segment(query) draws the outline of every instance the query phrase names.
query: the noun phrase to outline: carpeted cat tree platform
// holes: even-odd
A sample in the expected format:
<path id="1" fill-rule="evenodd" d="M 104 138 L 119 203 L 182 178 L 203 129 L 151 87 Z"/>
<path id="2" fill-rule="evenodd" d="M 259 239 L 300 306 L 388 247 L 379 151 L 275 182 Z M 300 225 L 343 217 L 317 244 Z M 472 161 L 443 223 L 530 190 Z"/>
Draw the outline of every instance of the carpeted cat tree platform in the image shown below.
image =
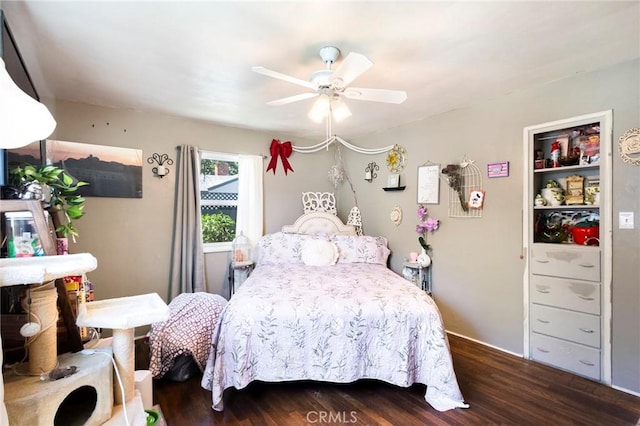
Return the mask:
<path id="1" fill-rule="evenodd" d="M 169 314 L 169 308 L 156 293 L 94 302 L 80 305 L 77 326 L 113 329 L 113 342 L 111 347 L 85 350 L 58 356 L 56 351 L 57 329 L 56 291 L 51 284 L 56 279 L 73 275 L 81 275 L 97 268 L 97 260 L 89 254 L 0 259 L 0 286 L 29 285 L 31 303 L 28 320 L 38 325 L 36 334 L 28 337 L 29 359 L 28 366 L 18 365 L 7 373 L 0 384 L 0 426 L 67 425 L 72 424 L 145 426 L 147 417 L 140 394 L 135 389 L 135 371 L 134 332 L 136 327 L 166 320 Z"/>

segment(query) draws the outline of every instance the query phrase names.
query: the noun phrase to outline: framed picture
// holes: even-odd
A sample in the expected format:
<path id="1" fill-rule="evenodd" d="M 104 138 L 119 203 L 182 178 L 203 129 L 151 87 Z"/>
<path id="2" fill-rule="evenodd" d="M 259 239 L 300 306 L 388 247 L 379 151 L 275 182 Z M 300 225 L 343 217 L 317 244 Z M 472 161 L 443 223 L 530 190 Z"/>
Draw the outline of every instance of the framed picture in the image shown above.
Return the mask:
<path id="1" fill-rule="evenodd" d="M 509 161 L 490 163 L 487 166 L 487 174 L 489 178 L 505 177 L 509 177 L 509 164 Z"/>
<path id="2" fill-rule="evenodd" d="M 399 184 L 400 180 L 400 175 L 398 174 L 390 174 L 388 175 L 387 186 L 389 188 L 396 188 L 400 186 Z"/>
<path id="3" fill-rule="evenodd" d="M 440 181 L 439 177 L 440 169 L 440 165 L 434 164 L 418 166 L 417 202 L 419 204 L 439 204 L 439 189 Z"/>
<path id="4" fill-rule="evenodd" d="M 470 208 L 477 209 L 481 209 L 483 205 L 484 199 L 485 191 L 479 190 L 472 190 L 471 192 L 470 190 L 470 195 L 468 203 L 468 207 Z"/>
<path id="5" fill-rule="evenodd" d="M 87 186 L 80 188 L 79 193 L 84 196 L 135 198 L 142 198 L 142 150 L 138 149 L 88 144 L 55 140 L 46 140 L 46 158 L 48 163 L 62 168 L 78 180 L 88 182 Z"/>

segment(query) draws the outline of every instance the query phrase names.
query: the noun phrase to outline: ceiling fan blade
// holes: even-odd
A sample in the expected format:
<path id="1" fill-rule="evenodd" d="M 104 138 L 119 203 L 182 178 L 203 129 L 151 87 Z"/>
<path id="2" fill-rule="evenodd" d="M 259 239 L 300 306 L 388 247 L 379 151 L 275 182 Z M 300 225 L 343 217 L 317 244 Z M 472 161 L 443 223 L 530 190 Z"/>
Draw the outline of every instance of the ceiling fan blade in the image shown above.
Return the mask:
<path id="1" fill-rule="evenodd" d="M 407 95 L 405 91 L 390 90 L 384 89 L 358 88 L 346 88 L 342 94 L 349 99 L 380 102 L 399 104 L 403 102 L 407 99 Z"/>
<path id="2" fill-rule="evenodd" d="M 339 87 L 346 87 L 359 76 L 366 71 L 373 65 L 372 61 L 362 54 L 351 52 L 333 73 L 330 79 L 332 83 Z"/>
<path id="3" fill-rule="evenodd" d="M 291 76 L 267 69 L 261 66 L 253 66 L 251 71 L 270 77 L 283 80 L 288 82 L 312 89 L 316 90 L 315 85 L 309 81 L 302 80 Z"/>
<path id="4" fill-rule="evenodd" d="M 274 106 L 278 106 L 298 101 L 318 96 L 318 93 L 304 93 L 302 94 L 296 95 L 268 102 L 266 103 L 269 105 Z"/>

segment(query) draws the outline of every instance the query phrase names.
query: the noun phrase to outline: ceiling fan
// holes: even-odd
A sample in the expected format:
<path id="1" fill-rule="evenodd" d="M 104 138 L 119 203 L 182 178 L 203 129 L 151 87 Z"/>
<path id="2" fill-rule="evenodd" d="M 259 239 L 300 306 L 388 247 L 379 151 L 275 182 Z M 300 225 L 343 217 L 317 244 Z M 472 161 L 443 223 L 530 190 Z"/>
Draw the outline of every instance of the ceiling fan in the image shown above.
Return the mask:
<path id="1" fill-rule="evenodd" d="M 304 80 L 274 71 L 261 66 L 251 67 L 254 72 L 289 82 L 312 90 L 312 92 L 304 93 L 267 102 L 268 105 L 278 106 L 315 97 L 319 97 L 309 114 L 313 120 L 319 122 L 331 113 L 338 122 L 352 114 L 342 99 L 342 97 L 353 100 L 381 102 L 399 104 L 405 101 L 407 97 L 406 92 L 394 90 L 349 87 L 349 84 L 374 65 L 372 61 L 362 54 L 351 52 L 335 70 L 330 69 L 340 55 L 340 50 L 332 46 L 327 46 L 320 49 L 319 53 L 321 58 L 326 65 L 326 69 L 314 72 L 309 81 Z"/>

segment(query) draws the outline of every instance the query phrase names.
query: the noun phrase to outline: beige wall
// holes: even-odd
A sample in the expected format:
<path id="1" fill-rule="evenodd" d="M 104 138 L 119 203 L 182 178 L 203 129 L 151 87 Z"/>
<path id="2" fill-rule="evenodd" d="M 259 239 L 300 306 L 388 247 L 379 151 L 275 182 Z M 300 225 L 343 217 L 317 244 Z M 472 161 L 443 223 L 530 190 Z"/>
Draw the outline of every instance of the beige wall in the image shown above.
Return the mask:
<path id="1" fill-rule="evenodd" d="M 248 154 L 267 155 L 272 137 L 287 139 L 283 136 L 213 125 L 165 116 L 65 102 L 48 103 L 58 123 L 55 133 L 49 138 L 83 143 L 136 148 L 142 150 L 143 166 L 143 198 L 87 197 L 85 217 L 76 222 L 80 237 L 75 244 L 70 243 L 71 252 L 91 252 L 98 260 L 98 269 L 90 274 L 90 279 L 96 284 L 95 296 L 101 299 L 153 292 L 167 298 L 172 234 L 176 165 L 170 166 L 170 173 L 162 179 L 153 176 L 152 166 L 145 160 L 154 153 L 166 153 L 176 161 L 176 146 L 183 144 L 197 145 L 204 150 Z M 295 172 L 285 176 L 279 162 L 276 174 L 265 174 L 265 222 L 267 230 L 275 230 L 303 213 L 299 193 L 310 190 L 330 191 L 331 185 L 325 175 L 333 156 L 323 152 L 313 156 L 293 153 L 291 159 Z M 226 277 L 227 253 L 213 253 L 206 256 L 206 272 L 210 291 L 227 296 L 227 282 Z"/>
<path id="2" fill-rule="evenodd" d="M 429 161 L 443 165 L 459 162 L 466 154 L 481 169 L 486 195 L 482 218 L 464 219 L 447 217 L 447 184 L 440 182 L 440 204 L 429 206 L 431 214 L 441 220 L 441 228 L 428 238 L 433 250 L 434 296 L 441 310 L 448 330 L 521 354 L 523 349 L 523 270 L 521 229 L 523 157 L 523 127 L 602 110 L 613 109 L 613 209 L 614 213 L 613 228 L 613 384 L 640 393 L 640 238 L 638 214 L 640 205 L 640 167 L 626 164 L 618 157 L 617 140 L 627 129 L 640 126 L 640 64 L 635 61 L 598 72 L 580 75 L 548 85 L 500 97 L 475 106 L 450 112 L 402 127 L 351 141 L 360 146 L 379 147 L 394 142 L 403 145 L 408 151 L 409 162 L 401 178 L 408 186 L 404 192 L 382 192 L 388 172 L 384 166 L 385 155 L 368 157 L 348 152 L 344 155 L 356 177 L 354 181 L 367 233 L 387 236 L 392 250 L 391 267 L 399 273 L 404 256 L 419 248 L 415 231 L 417 166 Z M 486 164 L 498 161 L 510 161 L 510 177 L 487 179 Z M 636 212 L 635 230 L 618 230 L 618 211 Z M 371 184 L 363 180 L 365 167 L 372 159 L 382 166 L 380 177 Z M 389 213 L 396 204 L 406 213 L 403 222 L 398 228 L 390 222 Z M 350 191 L 342 189 L 340 199 L 351 200 Z"/>
<path id="3" fill-rule="evenodd" d="M 367 234 L 387 235 L 392 250 L 391 267 L 399 273 L 403 258 L 418 247 L 415 223 L 417 166 L 429 161 L 443 165 L 460 161 L 465 154 L 476 162 L 482 172 L 486 198 L 481 219 L 447 218 L 447 185 L 440 183 L 440 204 L 430 206 L 431 214 L 442 220 L 441 229 L 428 237 L 433 249 L 434 294 L 449 330 L 515 353 L 522 353 L 523 329 L 523 270 L 521 230 L 523 126 L 609 109 L 614 110 L 614 142 L 629 128 L 640 127 L 640 61 L 634 61 L 598 72 L 581 75 L 527 91 L 504 96 L 409 125 L 350 141 L 363 147 L 379 147 L 398 142 L 408 150 L 409 163 L 402 176 L 405 192 L 383 192 L 386 181 L 385 155 L 369 156 L 342 150 L 354 185 Z M 145 163 L 143 175 L 143 199 L 91 198 L 87 201 L 87 216 L 76 223 L 82 237 L 71 250 L 92 252 L 98 259 L 98 269 L 90 274 L 99 299 L 151 292 L 167 295 L 175 170 L 162 180 L 152 176 L 151 166 Z M 154 152 L 167 153 L 175 158 L 175 146 L 185 143 L 216 151 L 267 154 L 271 138 L 285 136 L 221 127 L 163 116 L 59 102 L 50 106 L 59 124 L 53 138 L 87 143 L 142 148 L 144 160 Z M 613 383 L 617 386 L 640 393 L 640 248 L 639 221 L 634 230 L 617 230 L 618 211 L 639 211 L 640 168 L 622 163 L 614 148 Z M 274 232 L 283 224 L 290 223 L 301 213 L 300 192 L 333 190 L 326 173 L 333 161 L 333 153 L 324 151 L 316 154 L 293 154 L 291 160 L 295 172 L 285 177 L 280 166 L 276 175 L 265 174 L 265 231 Z M 207 255 L 207 273 L 210 291 L 226 295 L 226 254 Z M 485 176 L 487 162 L 510 161 L 510 177 L 490 179 Z M 347 184 L 338 189 L 340 217 L 345 219 L 353 203 L 353 196 Z M 382 166 L 377 180 L 371 183 L 363 181 L 365 166 L 372 160 Z M 389 221 L 389 211 L 398 204 L 406 215 L 398 228 Z M 294 140 L 296 144 L 305 145 L 319 142 Z"/>

